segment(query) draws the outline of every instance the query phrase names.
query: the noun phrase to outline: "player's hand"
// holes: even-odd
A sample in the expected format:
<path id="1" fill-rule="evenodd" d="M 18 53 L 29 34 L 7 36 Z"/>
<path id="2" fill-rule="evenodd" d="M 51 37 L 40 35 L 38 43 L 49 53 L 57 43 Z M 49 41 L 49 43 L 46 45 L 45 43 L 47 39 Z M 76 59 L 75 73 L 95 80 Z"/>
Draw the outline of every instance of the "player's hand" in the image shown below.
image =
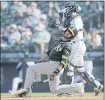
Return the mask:
<path id="1" fill-rule="evenodd" d="M 50 81 L 53 81 L 56 75 L 57 74 L 53 73 L 50 75 Z"/>
<path id="2" fill-rule="evenodd" d="M 50 76 L 50 81 L 53 81 L 56 75 L 57 76 L 61 70 L 60 69 L 56 69 Z"/>
<path id="3" fill-rule="evenodd" d="M 43 62 L 40 60 L 36 62 L 36 64 L 39 63 Z"/>

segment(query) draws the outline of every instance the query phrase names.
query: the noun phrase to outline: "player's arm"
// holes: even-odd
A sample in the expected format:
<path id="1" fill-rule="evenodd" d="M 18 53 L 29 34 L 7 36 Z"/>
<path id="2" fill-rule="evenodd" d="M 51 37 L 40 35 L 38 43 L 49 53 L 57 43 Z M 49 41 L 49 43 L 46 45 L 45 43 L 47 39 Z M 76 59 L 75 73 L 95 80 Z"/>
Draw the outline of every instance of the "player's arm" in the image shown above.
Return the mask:
<path id="1" fill-rule="evenodd" d="M 49 48 L 45 55 L 41 58 L 41 62 L 42 61 L 45 59 L 49 58 L 50 54 L 52 50 L 56 45 L 57 44 L 59 43 L 61 39 L 60 39 L 50 48 Z"/>
<path id="2" fill-rule="evenodd" d="M 60 64 L 61 67 L 65 69 L 67 68 L 69 59 L 70 53 L 71 52 L 70 47 L 66 46 L 65 45 L 63 52 Z"/>
<path id="3" fill-rule="evenodd" d="M 62 69 L 66 69 L 68 65 L 69 58 L 70 52 L 71 52 L 70 47 L 64 47 L 64 49 L 62 55 L 61 61 L 59 65 L 55 71 L 52 73 L 58 74 Z"/>
<path id="4" fill-rule="evenodd" d="M 68 65 L 68 61 L 69 57 L 71 51 L 70 48 L 66 47 L 64 47 L 62 55 L 61 62 L 60 63 L 56 69 L 50 76 L 50 81 L 53 81 L 55 76 L 59 74 L 59 73 L 62 69 L 66 69 Z"/>
<path id="5" fill-rule="evenodd" d="M 49 58 L 48 54 L 44 54 L 40 60 L 37 62 L 43 62 Z"/>
<path id="6" fill-rule="evenodd" d="M 50 48 L 42 57 L 38 62 L 42 62 L 48 59 L 49 58 L 50 50 Z"/>
<path id="7" fill-rule="evenodd" d="M 58 44 L 61 39 L 60 39 L 49 49 L 48 50 L 46 53 L 47 54 L 43 54 L 45 55 L 38 61 L 41 62 L 42 62 L 49 58 L 51 52 L 55 45 Z"/>

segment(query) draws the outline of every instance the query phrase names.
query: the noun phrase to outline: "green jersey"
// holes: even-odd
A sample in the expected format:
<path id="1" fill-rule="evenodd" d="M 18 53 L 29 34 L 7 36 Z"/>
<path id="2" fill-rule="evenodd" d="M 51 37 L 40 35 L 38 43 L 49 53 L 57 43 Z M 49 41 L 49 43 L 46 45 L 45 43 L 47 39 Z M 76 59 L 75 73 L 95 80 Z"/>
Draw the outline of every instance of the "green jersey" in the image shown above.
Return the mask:
<path id="1" fill-rule="evenodd" d="M 51 48 L 45 53 L 49 56 L 49 60 L 53 61 L 57 61 L 61 63 L 60 64 L 62 65 L 62 67 L 66 68 L 68 64 L 68 59 L 70 55 L 71 49 L 70 42 L 64 41 L 63 39 L 59 39 L 52 47 L 53 48 Z"/>

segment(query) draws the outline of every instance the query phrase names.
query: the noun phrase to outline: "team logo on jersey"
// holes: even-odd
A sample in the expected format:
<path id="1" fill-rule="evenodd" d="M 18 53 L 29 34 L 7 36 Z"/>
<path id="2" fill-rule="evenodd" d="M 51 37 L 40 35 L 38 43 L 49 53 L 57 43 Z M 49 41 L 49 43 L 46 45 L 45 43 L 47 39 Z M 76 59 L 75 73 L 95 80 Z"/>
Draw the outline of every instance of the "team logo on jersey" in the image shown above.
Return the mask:
<path id="1" fill-rule="evenodd" d="M 58 51 L 62 51 L 61 44 L 59 44 L 54 48 L 58 53 Z"/>

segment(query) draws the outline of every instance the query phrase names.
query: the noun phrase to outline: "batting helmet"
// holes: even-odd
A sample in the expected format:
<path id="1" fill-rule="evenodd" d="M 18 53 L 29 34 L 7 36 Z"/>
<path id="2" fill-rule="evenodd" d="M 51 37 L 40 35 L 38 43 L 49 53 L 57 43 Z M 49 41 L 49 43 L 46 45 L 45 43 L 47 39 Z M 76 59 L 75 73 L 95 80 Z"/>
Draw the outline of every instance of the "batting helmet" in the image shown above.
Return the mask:
<path id="1" fill-rule="evenodd" d="M 77 12 L 78 8 L 79 5 L 77 3 L 73 2 L 66 2 L 64 6 L 65 6 L 66 10 L 66 12 L 65 12 L 67 16 L 70 16 L 70 13 L 75 12 Z"/>
<path id="2" fill-rule="evenodd" d="M 67 38 L 65 39 L 71 40 L 73 37 L 74 39 L 75 29 L 71 27 L 72 28 L 67 28 L 64 32 L 64 38 Z M 71 36 L 70 37 L 66 36 L 65 35 L 66 30 L 67 31 L 68 31 L 70 35 L 71 33 Z"/>

